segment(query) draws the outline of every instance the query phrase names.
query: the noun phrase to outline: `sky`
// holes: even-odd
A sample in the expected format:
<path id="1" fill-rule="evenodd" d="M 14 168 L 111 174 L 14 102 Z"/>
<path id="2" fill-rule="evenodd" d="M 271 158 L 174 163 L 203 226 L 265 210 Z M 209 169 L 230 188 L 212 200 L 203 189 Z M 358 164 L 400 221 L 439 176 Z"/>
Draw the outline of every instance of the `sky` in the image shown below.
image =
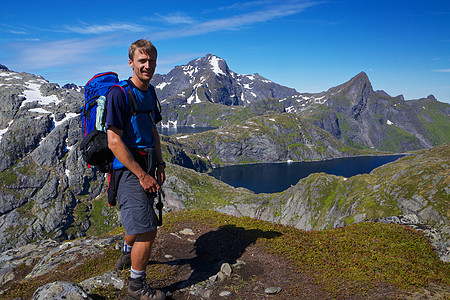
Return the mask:
<path id="1" fill-rule="evenodd" d="M 362 71 L 367 74 L 375 90 L 383 90 L 392 96 L 404 95 L 405 99 L 417 99 L 433 94 L 439 101 L 450 103 L 450 0 L 405 1 L 401 0 L 308 0 L 190 1 L 114 1 L 85 1 L 23 0 L 9 2 L 0 10 L 0 62 L 11 70 L 36 74 L 61 85 L 68 83 L 85 84 L 94 74 L 105 71 L 116 71 L 122 79 L 132 75 L 128 62 L 128 46 L 136 40 L 144 37 L 153 42 L 158 50 L 158 65 L 155 73 L 166 74 L 177 65 L 187 64 L 191 60 L 211 53 L 226 60 L 230 70 L 240 74 L 258 74 L 279 84 L 294 88 L 300 92 L 321 92 L 345 82 Z"/>

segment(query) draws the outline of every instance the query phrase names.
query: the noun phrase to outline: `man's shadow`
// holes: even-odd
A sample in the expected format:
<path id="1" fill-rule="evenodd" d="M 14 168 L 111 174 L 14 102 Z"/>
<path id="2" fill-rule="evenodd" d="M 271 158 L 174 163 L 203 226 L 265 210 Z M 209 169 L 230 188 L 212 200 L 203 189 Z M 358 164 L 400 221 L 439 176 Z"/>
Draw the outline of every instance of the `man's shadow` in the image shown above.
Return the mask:
<path id="1" fill-rule="evenodd" d="M 194 244 L 196 255 L 194 258 L 174 260 L 166 263 L 172 265 L 182 265 L 189 264 L 192 272 L 188 279 L 174 283 L 164 289 L 172 292 L 204 281 L 217 274 L 220 270 L 222 263 L 235 264 L 245 251 L 247 247 L 255 243 L 258 238 L 262 238 L 269 239 L 277 237 L 282 234 L 274 231 L 265 231 L 257 229 L 246 229 L 232 225 L 225 225 L 214 231 L 211 231 L 199 237 Z"/>

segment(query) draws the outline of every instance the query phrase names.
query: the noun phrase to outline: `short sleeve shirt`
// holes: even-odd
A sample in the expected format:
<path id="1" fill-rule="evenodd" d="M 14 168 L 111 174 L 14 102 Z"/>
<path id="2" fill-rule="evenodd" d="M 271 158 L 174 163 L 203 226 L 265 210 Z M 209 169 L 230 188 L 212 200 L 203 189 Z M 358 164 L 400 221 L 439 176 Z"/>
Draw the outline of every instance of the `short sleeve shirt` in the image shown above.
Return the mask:
<path id="1" fill-rule="evenodd" d="M 106 121 L 107 129 L 109 126 L 113 126 L 120 130 L 125 130 L 125 126 L 127 121 L 128 121 L 129 109 L 124 92 L 120 86 L 114 86 L 108 94 L 107 97 L 107 112 Z M 157 108 L 155 111 L 155 123 L 160 122 L 162 118 Z M 132 89 L 139 89 L 135 86 L 131 80 L 126 80 Z"/>

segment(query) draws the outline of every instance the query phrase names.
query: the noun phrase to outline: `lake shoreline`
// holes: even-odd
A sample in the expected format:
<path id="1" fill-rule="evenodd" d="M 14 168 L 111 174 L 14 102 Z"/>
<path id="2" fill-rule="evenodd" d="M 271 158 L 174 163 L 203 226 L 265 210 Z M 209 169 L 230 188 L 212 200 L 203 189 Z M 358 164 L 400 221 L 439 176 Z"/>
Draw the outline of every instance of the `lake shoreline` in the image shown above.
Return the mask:
<path id="1" fill-rule="evenodd" d="M 228 165 L 214 168 L 207 174 L 236 188 L 241 187 L 248 189 L 257 194 L 262 193 L 276 193 L 281 192 L 293 185 L 297 184 L 301 179 L 305 178 L 314 173 L 323 173 L 348 178 L 362 174 L 368 174 L 378 167 L 395 161 L 408 155 L 403 153 L 401 154 L 362 156 L 356 156 L 330 159 L 330 160 L 313 161 L 262 163 L 240 164 Z"/>

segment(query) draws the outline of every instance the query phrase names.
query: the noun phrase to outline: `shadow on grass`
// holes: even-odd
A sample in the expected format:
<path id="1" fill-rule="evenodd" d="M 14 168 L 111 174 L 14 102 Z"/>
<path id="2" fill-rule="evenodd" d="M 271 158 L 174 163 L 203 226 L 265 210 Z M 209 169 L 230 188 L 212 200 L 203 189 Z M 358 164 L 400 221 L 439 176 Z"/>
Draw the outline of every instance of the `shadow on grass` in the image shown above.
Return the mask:
<path id="1" fill-rule="evenodd" d="M 188 279 L 176 282 L 163 289 L 171 292 L 191 286 L 208 279 L 219 272 L 223 263 L 235 264 L 237 260 L 243 255 L 247 247 L 255 243 L 259 238 L 270 239 L 278 237 L 281 233 L 273 231 L 265 231 L 257 229 L 247 229 L 233 225 L 226 225 L 219 227 L 216 231 L 211 231 L 199 237 L 194 244 L 195 257 L 188 259 L 179 259 L 165 263 L 171 265 L 189 265 L 192 270 L 192 272 Z M 149 262 L 152 263 L 159 263 L 157 262 Z"/>

